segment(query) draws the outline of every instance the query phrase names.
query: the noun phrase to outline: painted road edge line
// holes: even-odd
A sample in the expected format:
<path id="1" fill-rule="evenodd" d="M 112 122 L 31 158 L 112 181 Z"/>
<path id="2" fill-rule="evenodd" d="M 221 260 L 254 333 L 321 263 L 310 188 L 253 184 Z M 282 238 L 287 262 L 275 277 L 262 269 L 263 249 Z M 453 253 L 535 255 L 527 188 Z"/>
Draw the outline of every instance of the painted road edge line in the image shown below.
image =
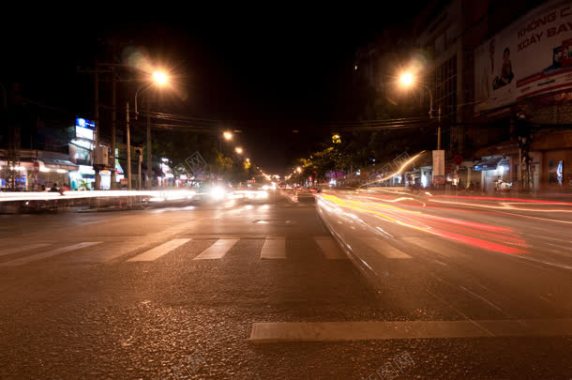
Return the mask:
<path id="1" fill-rule="evenodd" d="M 325 342 L 379 340 L 428 339 L 463 338 L 553 336 L 572 336 L 572 319 L 538 319 L 536 320 L 492 320 L 424 321 L 364 321 L 342 322 L 267 322 L 253 323 L 249 341 L 256 344 L 294 342 Z M 479 327 L 480 325 L 493 334 L 493 335 Z"/>

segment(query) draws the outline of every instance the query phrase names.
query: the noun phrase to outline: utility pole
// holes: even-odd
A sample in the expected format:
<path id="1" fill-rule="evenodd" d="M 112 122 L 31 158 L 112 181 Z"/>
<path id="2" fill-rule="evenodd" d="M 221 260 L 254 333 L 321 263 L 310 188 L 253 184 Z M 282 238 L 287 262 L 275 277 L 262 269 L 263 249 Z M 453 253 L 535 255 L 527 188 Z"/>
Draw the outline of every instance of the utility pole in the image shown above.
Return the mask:
<path id="1" fill-rule="evenodd" d="M 137 184 L 138 190 L 141 190 L 142 188 L 142 179 L 141 170 L 143 158 L 143 148 L 142 146 L 140 147 L 136 147 L 135 150 L 137 154 L 138 160 L 138 177 Z"/>
<path id="2" fill-rule="evenodd" d="M 96 68 L 94 72 L 94 112 L 95 134 L 95 146 L 93 152 L 93 165 L 95 172 L 95 190 L 100 190 L 100 181 L 99 166 L 95 163 L 96 153 L 99 147 L 100 133 L 100 130 L 101 127 L 99 121 L 100 120 L 99 115 L 99 73 L 97 69 L 97 63 Z"/>
<path id="3" fill-rule="evenodd" d="M 116 79 L 116 75 L 114 67 L 111 68 L 112 74 L 112 104 L 111 125 L 112 129 L 111 140 L 111 147 L 110 162 L 111 170 L 111 190 L 115 189 L 116 185 L 116 169 L 115 165 L 116 159 L 115 152 L 116 154 L 116 135 L 117 113 L 117 106 Z"/>
<path id="4" fill-rule="evenodd" d="M 152 153 L 151 130 L 150 111 L 150 107 L 149 94 L 147 97 L 147 129 L 146 133 L 147 147 L 147 184 L 146 189 L 151 190 L 153 183 L 152 157 Z"/>
<path id="5" fill-rule="evenodd" d="M 94 149 L 92 152 L 92 159 L 93 167 L 96 173 L 95 178 L 95 188 L 100 190 L 101 184 L 100 169 L 102 169 L 102 164 L 96 165 L 96 151 L 99 147 L 101 139 L 100 110 L 100 74 L 111 73 L 113 74 L 114 87 L 116 78 L 115 76 L 114 67 L 122 65 L 118 65 L 96 62 L 94 68 L 82 68 L 78 67 L 77 71 L 81 73 L 94 74 L 94 111 L 93 120 L 95 124 L 94 139 Z M 114 115 L 117 111 L 115 102 L 114 100 L 113 111 Z M 113 145 L 111 157 L 114 158 L 115 154 Z M 110 166 L 109 163 L 104 163 L 103 168 Z M 112 163 L 114 168 L 115 162 Z M 114 116 L 116 122 L 116 116 Z"/>
<path id="6" fill-rule="evenodd" d="M 442 134 L 441 127 L 441 120 L 442 110 L 440 105 L 439 104 L 438 113 L 438 122 L 437 141 L 437 150 L 441 150 L 441 138 Z"/>
<path id="7" fill-rule="evenodd" d="M 129 103 L 127 100 L 126 105 L 126 142 L 127 168 L 128 186 L 128 190 L 132 190 L 132 186 L 131 179 L 132 181 L 131 170 L 131 150 L 130 127 L 130 110 Z"/>
<path id="8" fill-rule="evenodd" d="M 16 168 L 18 167 L 20 163 L 19 159 L 20 143 L 20 129 L 16 127 L 11 127 L 9 139 L 10 138 L 8 154 L 9 183 L 8 188 L 12 191 L 17 191 L 17 180 L 18 172 Z"/>

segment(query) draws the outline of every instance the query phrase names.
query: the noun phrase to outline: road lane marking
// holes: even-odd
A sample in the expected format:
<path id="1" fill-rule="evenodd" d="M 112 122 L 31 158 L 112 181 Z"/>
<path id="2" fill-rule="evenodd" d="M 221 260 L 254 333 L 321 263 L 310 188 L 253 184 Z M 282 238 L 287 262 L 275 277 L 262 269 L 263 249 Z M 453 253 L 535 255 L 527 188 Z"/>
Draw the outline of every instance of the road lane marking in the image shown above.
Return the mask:
<path id="1" fill-rule="evenodd" d="M 286 238 L 266 238 L 261 251 L 260 258 L 263 259 L 286 259 Z"/>
<path id="2" fill-rule="evenodd" d="M 136 243 L 128 242 L 117 246 L 114 244 L 110 246 L 108 245 L 104 248 L 97 251 L 90 251 L 88 255 L 86 252 L 86 254 L 75 256 L 72 259 L 74 263 L 108 263 L 111 261 L 120 257 L 142 249 L 150 245 L 146 243 Z"/>
<path id="3" fill-rule="evenodd" d="M 524 320 L 510 319 L 508 320 L 485 320 L 471 321 L 467 320 L 447 321 L 379 321 L 329 322 L 265 322 L 253 324 L 249 341 L 256 343 L 306 342 L 321 342 L 344 341 L 420 339 L 467 338 L 553 336 L 572 336 L 572 319 L 544 319 Z"/>
<path id="4" fill-rule="evenodd" d="M 330 237 L 314 237 L 315 241 L 324 255 L 328 259 L 335 259 L 333 260 L 347 259 L 347 257 L 341 250 L 337 243 Z"/>
<path id="5" fill-rule="evenodd" d="M 411 256 L 396 248 L 389 244 L 383 240 L 378 238 L 366 238 L 362 241 L 368 246 L 385 257 L 389 259 L 411 259 Z"/>
<path id="6" fill-rule="evenodd" d="M 34 244 L 22 246 L 6 249 L 0 251 L 0 256 L 4 256 L 17 253 L 34 250 L 35 249 L 41 248 L 51 245 L 47 243 L 37 243 L 39 244 Z"/>
<path id="7" fill-rule="evenodd" d="M 0 264 L 0 266 L 16 266 L 43 259 L 51 257 L 65 253 L 81 249 L 103 243 L 101 242 L 83 242 L 69 246 L 57 248 L 52 250 L 41 253 L 36 254 L 13 260 Z"/>
<path id="8" fill-rule="evenodd" d="M 238 239 L 218 239 L 213 245 L 206 249 L 196 257 L 192 260 L 201 260 L 216 259 L 220 259 L 225 256 L 228 251 L 240 240 Z"/>
<path id="9" fill-rule="evenodd" d="M 185 239 L 174 239 L 158 246 L 140 254 L 126 261 L 130 262 L 149 261 L 153 261 L 167 254 L 190 241 L 190 237 Z"/>

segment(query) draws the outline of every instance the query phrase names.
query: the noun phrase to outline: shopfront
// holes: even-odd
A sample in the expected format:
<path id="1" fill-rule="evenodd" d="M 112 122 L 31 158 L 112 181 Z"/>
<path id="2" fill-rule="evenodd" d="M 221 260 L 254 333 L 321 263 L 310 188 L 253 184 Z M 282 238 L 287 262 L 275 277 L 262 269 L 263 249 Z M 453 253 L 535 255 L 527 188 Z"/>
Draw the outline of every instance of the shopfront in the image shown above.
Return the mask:
<path id="1" fill-rule="evenodd" d="M 511 167 L 511 158 L 498 155 L 493 156 L 486 156 L 482 157 L 482 160 L 473 166 L 473 170 L 481 172 L 480 183 L 475 184 L 475 188 L 479 189 L 484 192 L 491 192 L 495 191 L 495 184 L 500 180 L 511 183 L 512 182 Z"/>

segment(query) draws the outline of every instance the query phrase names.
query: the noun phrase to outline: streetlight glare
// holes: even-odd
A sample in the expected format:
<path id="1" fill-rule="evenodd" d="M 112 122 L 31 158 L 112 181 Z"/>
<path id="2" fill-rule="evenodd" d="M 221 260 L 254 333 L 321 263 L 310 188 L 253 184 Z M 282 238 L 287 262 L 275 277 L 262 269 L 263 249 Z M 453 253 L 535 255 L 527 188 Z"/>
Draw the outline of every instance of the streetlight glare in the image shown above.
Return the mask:
<path id="1" fill-rule="evenodd" d="M 154 83 L 160 86 L 164 86 L 169 83 L 169 76 L 166 72 L 158 70 L 152 73 L 152 79 Z"/>
<path id="2" fill-rule="evenodd" d="M 243 154 L 243 148 L 241 147 L 236 147 L 235 150 L 236 153 L 239 154 Z"/>
<path id="3" fill-rule="evenodd" d="M 232 140 L 234 135 L 233 134 L 232 132 L 228 131 L 224 131 L 223 134 L 223 138 L 228 141 Z"/>
<path id="4" fill-rule="evenodd" d="M 399 82 L 400 86 L 404 88 L 408 88 L 414 85 L 415 81 L 415 76 L 410 72 L 404 72 L 399 75 Z"/>
<path id="5" fill-rule="evenodd" d="M 332 135 L 332 143 L 335 144 L 340 144 L 341 142 L 341 137 L 338 133 Z"/>

